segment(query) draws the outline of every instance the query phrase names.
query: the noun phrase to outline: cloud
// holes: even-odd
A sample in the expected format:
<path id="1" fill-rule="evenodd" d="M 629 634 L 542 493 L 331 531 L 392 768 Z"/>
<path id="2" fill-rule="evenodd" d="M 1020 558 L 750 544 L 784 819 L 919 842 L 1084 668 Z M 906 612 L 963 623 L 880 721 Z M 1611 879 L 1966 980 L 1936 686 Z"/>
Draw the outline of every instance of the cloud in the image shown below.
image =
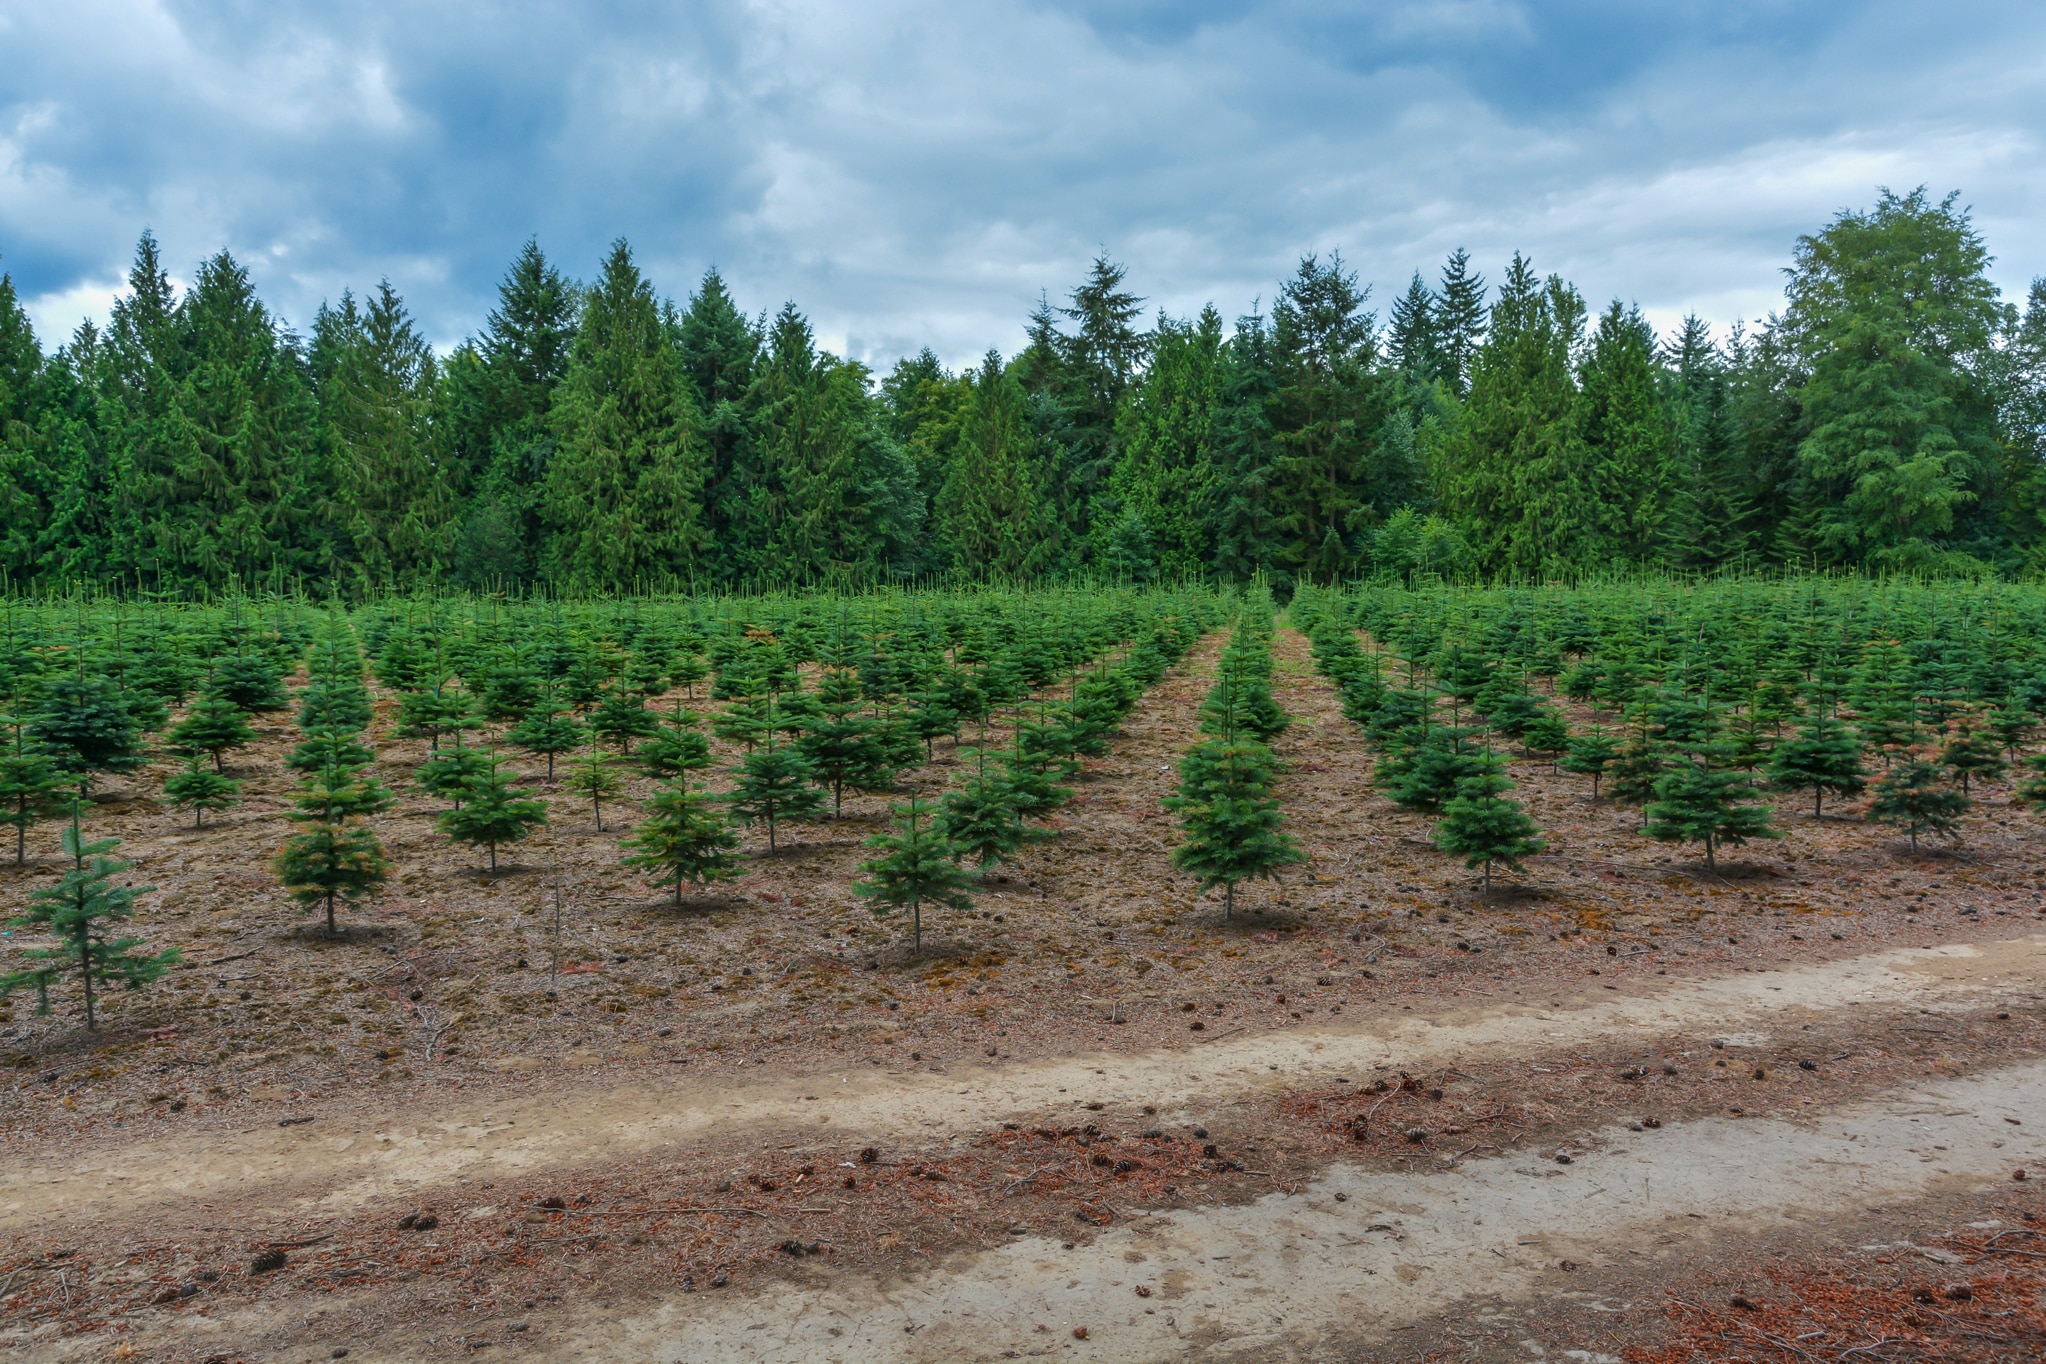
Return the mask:
<path id="1" fill-rule="evenodd" d="M 1514 249 L 1578 281 L 1589 297 L 1637 300 L 1662 324 L 1694 309 L 1723 322 L 1774 307 L 1793 238 L 1886 185 L 1962 189 L 1994 251 L 2007 293 L 2046 268 L 2041 50 L 2046 14 L 2020 4 L 1808 6 L 1758 0 L 1641 5 L 1608 0 L 1186 0 L 993 0 L 983 5 L 805 0 L 410 5 L 78 0 L 64 7 L 0 0 L 0 250 L 48 344 L 105 309 L 141 228 L 152 227 L 181 271 L 223 246 L 245 259 L 273 308 L 301 328 L 322 299 L 390 277 L 443 346 L 475 328 L 512 253 L 532 235 L 572 273 L 591 274 L 609 240 L 624 234 L 664 290 L 682 297 L 713 262 L 756 311 L 793 300 L 811 314 L 823 342 L 879 365 L 927 343 L 953 364 L 1019 346 L 1028 307 L 1071 286 L 1098 249 L 1124 260 L 1153 305 L 1184 315 L 1211 299 L 1229 316 L 1270 295 L 1303 251 L 1338 248 L 1383 299 L 1461 244 L 1495 277 Z"/>

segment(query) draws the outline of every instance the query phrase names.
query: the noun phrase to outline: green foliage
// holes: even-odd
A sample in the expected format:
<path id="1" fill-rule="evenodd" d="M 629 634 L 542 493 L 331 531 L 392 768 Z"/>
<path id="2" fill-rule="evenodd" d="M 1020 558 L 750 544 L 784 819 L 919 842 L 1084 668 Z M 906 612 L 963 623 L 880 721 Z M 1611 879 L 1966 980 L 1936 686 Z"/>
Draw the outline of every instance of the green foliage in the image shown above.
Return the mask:
<path id="1" fill-rule="evenodd" d="M 216 773 L 224 771 L 222 757 L 226 750 L 244 747 L 256 739 L 256 731 L 248 722 L 243 709 L 225 695 L 210 692 L 199 697 L 181 722 L 164 736 L 172 746 L 182 751 L 211 755 Z"/>
<path id="2" fill-rule="evenodd" d="M 1447 855 L 1464 857 L 1467 868 L 1484 867 L 1484 893 L 1489 896 L 1493 863 L 1498 862 L 1516 872 L 1524 871 L 1519 860 L 1547 849 L 1538 827 L 1517 802 L 1503 797 L 1515 785 L 1495 769 L 1460 780 L 1454 796 L 1445 803 L 1433 836 L 1436 846 Z"/>
<path id="3" fill-rule="evenodd" d="M 1679 761 L 1655 783 L 1655 799 L 1648 804 L 1646 833 L 1662 842 L 1702 842 L 1708 870 L 1716 867 L 1715 852 L 1719 846 L 1744 844 L 1750 838 L 1780 838 L 1783 833 L 1773 827 L 1768 807 L 1741 801 L 1749 789 L 1738 773 L 1710 769 L 1689 761 Z"/>
<path id="4" fill-rule="evenodd" d="M 1929 833 L 1945 838 L 1953 838 L 1960 816 L 1973 805 L 1971 798 L 1947 785 L 1948 773 L 1939 764 L 1912 753 L 1893 763 L 1878 782 L 1869 809 L 1870 817 L 1906 830 L 1915 854 L 1920 835 Z"/>
<path id="5" fill-rule="evenodd" d="M 537 799 L 518 797 L 501 770 L 502 758 L 486 753 L 481 769 L 467 779 L 461 803 L 437 817 L 435 825 L 454 840 L 488 849 L 490 872 L 497 871 L 497 847 L 521 841 L 549 822 L 545 803 Z"/>
<path id="6" fill-rule="evenodd" d="M 616 690 L 607 693 L 587 723 L 590 731 L 599 738 L 618 741 L 621 754 L 629 754 L 632 739 L 651 736 L 659 731 L 659 718 L 646 710 L 641 697 L 628 691 Z"/>
<path id="7" fill-rule="evenodd" d="M 746 754 L 734 772 L 734 785 L 728 798 L 735 817 L 745 824 L 766 823 L 770 855 L 776 850 L 777 825 L 784 822 L 813 820 L 822 812 L 823 792 L 816 787 L 818 771 L 796 746 L 777 741 L 773 715 L 760 745 Z"/>
<path id="8" fill-rule="evenodd" d="M 203 814 L 208 811 L 221 811 L 239 803 L 240 783 L 203 767 L 198 754 L 193 753 L 184 768 L 166 779 L 163 792 L 174 808 L 193 810 L 195 818 L 195 828 L 203 828 Z"/>
<path id="9" fill-rule="evenodd" d="M 524 751 L 545 758 L 547 780 L 553 781 L 556 756 L 560 754 L 573 752 L 587 743 L 587 730 L 573 717 L 547 703 L 534 708 L 526 717 L 506 732 L 505 741 Z"/>
<path id="10" fill-rule="evenodd" d="M 685 712 L 679 713 L 664 721 L 655 735 L 642 744 L 637 755 L 641 767 L 651 775 L 663 779 L 677 778 L 712 765 L 714 759 L 707 737 L 696 729 L 701 717 Z"/>
<path id="11" fill-rule="evenodd" d="M 831 790 L 834 817 L 841 811 L 843 790 L 848 783 L 856 788 L 884 785 L 893 778 L 893 769 L 877 722 L 862 713 L 866 702 L 856 673 L 843 667 L 827 667 L 814 694 L 816 712 L 795 744 L 799 752 L 817 773 L 817 779 Z"/>
<path id="12" fill-rule="evenodd" d="M 872 901 L 877 917 L 908 907 L 913 917 L 914 951 L 921 953 L 921 909 L 926 902 L 957 909 L 971 909 L 970 876 L 957 864 L 955 847 L 947 840 L 930 803 L 917 796 L 905 805 L 890 806 L 895 825 L 894 833 L 875 835 L 864 843 L 877 854 L 861 864 L 867 879 L 854 883 L 853 892 Z"/>
<path id="13" fill-rule="evenodd" d="M 38 747 L 30 745 L 24 723 L 12 715 L 0 718 L 7 731 L 4 749 L 0 749 L 0 820 L 16 828 L 16 865 L 25 861 L 26 832 L 32 825 L 68 811 L 75 782 Z"/>
<path id="14" fill-rule="evenodd" d="M 44 692 L 40 707 L 26 728 L 30 740 L 42 748 L 59 768 L 81 783 L 93 772 L 122 773 L 134 771 L 147 761 L 134 720 L 116 685 L 102 676 L 65 676 L 53 681 Z"/>
<path id="15" fill-rule="evenodd" d="M 984 876 L 990 867 L 1011 861 L 1022 848 L 1045 832 L 1027 825 L 1024 803 L 999 771 L 989 774 L 984 750 L 971 753 L 977 772 L 943 797 L 938 818 L 939 830 L 961 858 L 973 860 Z"/>
<path id="16" fill-rule="evenodd" d="M 131 991 L 153 981 L 182 958 L 176 947 L 151 956 L 137 951 L 144 943 L 141 938 L 112 936 L 115 926 L 133 917 L 135 900 L 152 888 L 114 884 L 113 879 L 131 869 L 132 864 L 104 856 L 120 845 L 116 838 L 87 842 L 81 833 L 75 808 L 73 822 L 63 831 L 63 849 L 74 861 L 57 883 L 31 892 L 26 910 L 8 922 L 11 929 L 41 929 L 57 940 L 54 946 L 23 949 L 21 956 L 33 965 L 0 978 L 0 998 L 33 984 L 40 992 L 40 1012 L 48 1012 L 48 984 L 57 977 L 74 970 L 80 981 L 88 1031 L 96 1030 L 95 986 L 117 981 Z"/>
<path id="17" fill-rule="evenodd" d="M 2007 769 L 2001 746 L 1994 734 L 1985 731 L 1977 717 L 1965 716 L 1957 723 L 1938 751 L 1938 763 L 1960 777 L 1963 794 L 1969 793 L 1971 777 L 1993 780 L 2001 777 Z"/>
<path id="18" fill-rule="evenodd" d="M 255 713 L 283 710 L 287 703 L 280 674 L 272 661 L 258 654 L 237 654 L 219 659 L 203 689 L 208 695 L 224 699 L 244 712 Z"/>
<path id="19" fill-rule="evenodd" d="M 338 933 L 335 909 L 336 898 L 353 904 L 369 897 L 387 881 L 391 868 L 374 831 L 364 824 L 315 821 L 305 825 L 285 843 L 273 863 L 273 871 L 292 894 L 308 911 L 316 904 L 324 906 L 329 934 Z"/>
<path id="20" fill-rule="evenodd" d="M 611 756 L 599 752 L 586 755 L 575 763 L 564 783 L 568 789 L 592 800 L 594 822 L 599 833 L 603 832 L 602 807 L 604 801 L 613 796 L 623 787 Z"/>
<path id="21" fill-rule="evenodd" d="M 328 770 L 353 771 L 369 767 L 374 761 L 374 753 L 350 731 L 317 730 L 309 733 L 286 757 L 286 768 L 303 773 L 321 772 Z"/>
<path id="22" fill-rule="evenodd" d="M 701 887 L 738 875 L 743 860 L 736 855 L 738 841 L 713 797 L 678 785 L 657 790 L 648 802 L 648 814 L 624 845 L 638 850 L 623 863 L 657 872 L 658 883 L 674 883 L 676 904 L 680 905 L 683 882 L 690 881 Z"/>
<path id="23" fill-rule="evenodd" d="M 1792 739 L 1776 746 L 1767 771 L 1772 785 L 1785 790 L 1810 790 L 1814 797 L 1814 819 L 1821 818 L 1823 797 L 1829 792 L 1846 798 L 1860 793 L 1867 784 L 1861 760 L 1861 740 L 1834 716 L 1823 714 L 1814 718 Z"/>
<path id="24" fill-rule="evenodd" d="M 440 751 L 419 766 L 414 773 L 414 784 L 421 791 L 450 801 L 453 808 L 459 808 L 467 798 L 471 782 L 493 766 L 494 757 L 485 750 L 458 745 Z"/>

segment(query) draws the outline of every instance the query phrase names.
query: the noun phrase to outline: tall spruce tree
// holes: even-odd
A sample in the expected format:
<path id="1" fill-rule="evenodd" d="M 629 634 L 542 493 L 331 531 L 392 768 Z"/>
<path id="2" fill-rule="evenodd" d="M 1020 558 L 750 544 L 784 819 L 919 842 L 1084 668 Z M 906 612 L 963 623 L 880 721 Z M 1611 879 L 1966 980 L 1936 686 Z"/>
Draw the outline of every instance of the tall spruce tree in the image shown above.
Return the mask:
<path id="1" fill-rule="evenodd" d="M 1468 251 L 1458 246 L 1446 260 L 1432 310 L 1435 335 L 1436 359 L 1430 377 L 1440 379 L 1459 400 L 1469 396 L 1477 352 L 1485 334 L 1487 318 L 1486 298 L 1487 286 L 1483 276 L 1471 268 Z"/>
<path id="2" fill-rule="evenodd" d="M 1581 372 L 1579 426 L 1589 462 L 1590 487 L 1603 539 L 1613 552 L 1637 563 L 1653 563 L 1662 556 L 1676 474 L 1673 426 L 1664 401 L 1653 333 L 1638 309 L 1623 309 L 1616 300 L 1598 320 Z"/>

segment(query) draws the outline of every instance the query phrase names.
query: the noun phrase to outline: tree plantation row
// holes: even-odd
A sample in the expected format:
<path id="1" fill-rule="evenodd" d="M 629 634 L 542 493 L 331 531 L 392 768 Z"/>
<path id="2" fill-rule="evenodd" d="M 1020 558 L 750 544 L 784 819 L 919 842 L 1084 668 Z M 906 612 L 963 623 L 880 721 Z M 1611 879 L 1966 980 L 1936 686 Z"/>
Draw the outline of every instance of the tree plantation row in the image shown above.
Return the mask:
<path id="1" fill-rule="evenodd" d="M 54 980 L 77 976 L 91 1026 L 93 984 L 147 984 L 178 958 L 119 935 L 140 891 L 115 880 L 130 868 L 82 831 L 92 785 L 147 764 L 150 738 L 182 760 L 161 793 L 198 823 L 240 799 L 226 759 L 256 739 L 252 716 L 293 708 L 301 740 L 284 761 L 301 779 L 288 819 L 297 827 L 271 863 L 278 880 L 337 931 L 337 907 L 373 896 L 394 870 L 371 819 L 394 806 L 372 743 L 390 734 L 426 742 L 428 756 L 409 773 L 413 788 L 445 804 L 434 823 L 448 838 L 480 849 L 494 874 L 498 853 L 548 822 L 548 805 L 517 787 L 502 749 L 569 766 L 562 784 L 589 801 L 598 831 L 628 768 L 658 781 L 625 845 L 624 861 L 681 892 L 736 876 L 743 862 L 734 826 L 760 826 L 772 857 L 779 829 L 836 813 L 846 790 L 890 791 L 945 738 L 968 775 L 934 803 L 918 795 L 893 808 L 894 831 L 873 837 L 857 890 L 883 915 L 906 910 L 919 952 L 924 903 L 964 907 L 973 882 L 1046 833 L 1085 757 L 1102 755 L 1125 713 L 1231 605 L 1213 593 L 1120 591 L 793 602 L 641 603 L 617 615 L 515 609 L 480 617 L 440 606 L 365 611 L 358 620 L 275 602 L 269 610 L 168 608 L 98 613 L 25 612 L 11 621 L 6 664 L 12 698 L 0 790 L 20 861 L 32 826 L 60 817 L 70 869 L 9 926 L 50 936 L 0 978 L 0 992 L 33 987 L 45 1011 Z M 688 708 L 701 681 L 719 705 L 709 730 L 742 753 L 715 794 L 703 782 L 717 765 L 703 715 Z M 397 696 L 382 737 L 359 640 L 372 647 L 375 678 Z M 303 666 L 307 681 L 292 695 L 284 683 Z"/>
<path id="2" fill-rule="evenodd" d="M 0 569 L 16 588 L 117 582 L 170 593 L 313 586 L 351 593 L 448 582 L 479 588 L 697 591 L 920 581 L 1173 580 L 1326 584 L 1359 578 L 1578 578 L 1620 567 L 1702 571 L 1770 566 L 2012 576 L 2046 563 L 2046 286 L 2035 285 L 2021 313 L 1988 280 L 1989 252 L 1961 206 L 1917 191 L 1844 214 L 1794 245 L 1784 312 L 1754 326 L 1714 329 L 1695 316 L 1664 338 L 1622 300 L 1596 311 L 1569 283 L 1516 255 L 1491 287 L 1462 250 L 1379 312 L 1341 256 L 1307 256 L 1276 291 L 1268 314 L 1147 318 L 1123 266 L 1103 257 L 1061 305 L 1036 309 L 1022 351 L 952 372 L 927 350 L 883 374 L 823 350 L 795 305 L 749 319 L 714 270 L 682 304 L 661 298 L 622 241 L 581 285 L 530 244 L 511 266 L 483 330 L 446 356 L 431 349 L 389 284 L 323 306 L 302 338 L 264 307 L 246 268 L 222 252 L 180 290 L 146 234 L 112 319 L 45 354 L 9 281 L 0 276 Z"/>

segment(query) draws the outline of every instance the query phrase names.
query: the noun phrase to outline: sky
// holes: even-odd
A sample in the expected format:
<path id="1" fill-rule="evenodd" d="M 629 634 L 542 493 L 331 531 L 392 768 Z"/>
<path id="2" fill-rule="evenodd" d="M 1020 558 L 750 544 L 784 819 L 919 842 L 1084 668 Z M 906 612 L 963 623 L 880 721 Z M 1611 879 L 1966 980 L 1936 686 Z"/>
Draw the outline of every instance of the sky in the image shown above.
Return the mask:
<path id="1" fill-rule="evenodd" d="M 1807 0 L 1040 0 L 698 0 L 694 3 L 275 0 L 0 0 L 0 253 L 47 347 L 108 311 L 145 227 L 179 279 L 223 247 L 243 262 L 282 321 L 303 331 L 321 302 L 390 279 L 438 347 L 451 347 L 479 327 L 510 258 L 530 236 L 571 276 L 592 277 L 609 242 L 623 235 L 661 291 L 683 301 L 712 264 L 752 312 L 796 302 L 828 348 L 881 368 L 927 344 L 953 366 L 1019 348 L 1031 306 L 1067 294 L 1098 252 L 1123 262 L 1148 307 L 1185 317 L 1211 301 L 1230 318 L 1269 298 L 1305 253 L 1339 251 L 1383 312 L 1417 267 L 1431 276 L 1457 245 L 1495 282 L 1514 250 L 1577 283 L 1592 302 L 1636 302 L 1663 329 L 1692 310 L 1721 325 L 1777 308 L 1794 239 L 1888 188 L 1959 192 L 1995 256 L 1995 280 L 2015 299 L 2046 266 L 2046 9 L 2038 1 L 1850 4 Z"/>

